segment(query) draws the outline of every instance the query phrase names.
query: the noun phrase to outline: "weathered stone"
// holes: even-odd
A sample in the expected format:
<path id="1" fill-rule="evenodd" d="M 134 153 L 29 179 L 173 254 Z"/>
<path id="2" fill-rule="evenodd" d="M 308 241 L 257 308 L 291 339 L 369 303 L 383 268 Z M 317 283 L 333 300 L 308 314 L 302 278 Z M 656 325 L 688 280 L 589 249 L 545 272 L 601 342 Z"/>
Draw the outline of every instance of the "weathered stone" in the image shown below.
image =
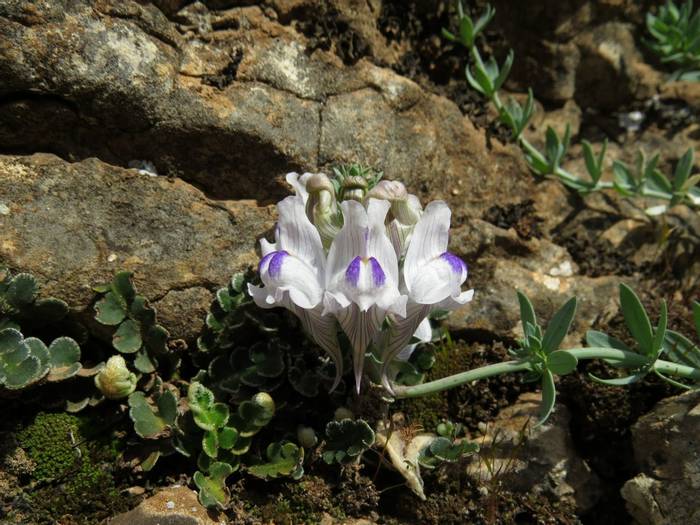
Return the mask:
<path id="1" fill-rule="evenodd" d="M 517 337 L 523 337 L 516 290 L 522 291 L 531 299 L 540 319 L 545 323 L 564 302 L 574 295 L 579 299 L 578 310 L 566 342 L 577 346 L 581 337 L 596 319 L 612 316 L 618 309 L 615 303 L 617 280 L 608 277 L 592 278 L 577 275 L 577 266 L 565 249 L 543 239 L 522 240 L 513 230 L 504 230 L 483 221 L 473 220 L 453 231 L 451 249 L 460 254 L 470 265 L 470 277 L 467 283 L 475 288 L 474 300 L 451 314 L 447 324 L 455 331 L 484 331 Z"/>
<path id="2" fill-rule="evenodd" d="M 255 239 L 273 225 L 270 209 L 256 207 L 247 202 L 217 203 L 208 200 L 201 192 L 183 181 L 151 176 L 107 165 L 95 159 L 70 164 L 52 155 L 38 154 L 25 157 L 0 156 L 0 199 L 9 209 L 9 213 L 0 217 L 0 260 L 11 268 L 32 273 L 42 282 L 44 292 L 66 300 L 75 310 L 86 310 L 94 298 L 91 285 L 110 280 L 114 272 L 122 269 L 133 271 L 138 290 L 157 304 L 161 319 L 174 336 L 190 339 L 197 333 L 210 299 L 210 291 L 226 284 L 233 272 L 256 262 Z"/>
<path id="3" fill-rule="evenodd" d="M 195 17 L 174 33 L 172 21 L 132 2 L 101 1 L 96 4 L 86 1 L 33 4 L 11 2 L 0 8 L 0 96 L 4 97 L 0 121 L 0 137 L 6 151 L 26 152 L 51 151 L 71 160 L 95 156 L 114 165 L 126 166 L 134 159 L 151 161 L 159 173 L 180 177 L 201 187 L 211 196 L 219 198 L 252 198 L 266 202 L 276 201 L 288 191 L 282 180 L 283 174 L 294 169 L 316 170 L 341 161 L 356 160 L 383 170 L 388 178 L 401 178 L 425 196 L 448 197 L 451 204 L 462 206 L 465 214 L 479 213 L 487 194 L 496 191 L 505 202 L 532 188 L 513 147 L 486 149 L 484 133 L 475 129 L 451 101 L 426 93 L 413 82 L 361 59 L 354 67 L 344 66 L 335 54 L 318 50 L 308 56 L 304 36 L 270 18 L 266 11 L 256 6 L 237 7 L 214 13 L 199 3 L 187 7 Z M 207 20 L 196 19 L 195 10 Z"/>
<path id="4" fill-rule="evenodd" d="M 133 510 L 115 517 L 108 521 L 109 525 L 224 525 L 227 521 L 225 517 L 216 518 L 214 513 L 208 513 L 206 509 L 199 504 L 195 491 L 183 486 L 173 486 L 160 491 L 145 500 Z"/>
<path id="5" fill-rule="evenodd" d="M 697 495 L 700 488 L 700 444 L 696 438 L 700 422 L 700 391 L 691 391 L 662 401 L 649 413 L 641 418 L 632 428 L 632 435 L 635 459 L 640 473 L 623 485 L 622 493 L 630 513 L 640 525 L 669 525 L 679 523 L 697 523 L 700 519 L 700 509 L 697 504 Z"/>
<path id="6" fill-rule="evenodd" d="M 486 430 L 486 434 L 476 440 L 480 445 L 480 453 L 472 459 L 467 471 L 477 484 L 486 484 L 494 476 L 498 476 L 510 490 L 539 493 L 556 500 L 564 500 L 573 505 L 580 511 L 588 510 L 595 504 L 600 494 L 599 480 L 583 459 L 577 455 L 569 430 L 570 415 L 566 407 L 558 404 L 545 424 L 536 427 L 541 399 L 541 393 L 527 393 L 521 395 L 515 404 L 502 410 Z"/>

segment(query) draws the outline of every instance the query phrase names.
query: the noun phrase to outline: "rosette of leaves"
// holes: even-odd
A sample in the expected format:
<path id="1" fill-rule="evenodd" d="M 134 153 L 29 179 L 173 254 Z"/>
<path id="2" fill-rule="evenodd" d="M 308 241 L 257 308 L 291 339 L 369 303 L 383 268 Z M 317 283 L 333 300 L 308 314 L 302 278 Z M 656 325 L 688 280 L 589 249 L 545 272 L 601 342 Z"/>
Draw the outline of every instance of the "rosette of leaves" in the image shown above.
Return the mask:
<path id="1" fill-rule="evenodd" d="M 263 462 L 251 465 L 247 467 L 248 472 L 257 477 L 264 479 L 276 478 L 282 476 L 288 476 L 296 480 L 302 477 L 304 472 L 303 468 L 304 450 L 294 443 L 287 441 L 273 442 L 267 447 L 266 452 L 267 462 Z"/>
<path id="2" fill-rule="evenodd" d="M 461 425 L 446 421 L 437 426 L 437 436 L 424 447 L 420 451 L 418 455 L 418 461 L 420 465 L 426 468 L 433 469 L 443 463 L 453 463 L 468 455 L 475 453 L 479 450 L 478 444 L 458 437 L 462 433 L 463 429 Z"/>
<path id="3" fill-rule="evenodd" d="M 521 321 L 523 328 L 524 338 L 519 341 L 520 348 L 508 351 L 517 358 L 530 361 L 533 365 L 533 372 L 530 376 L 530 380 L 541 380 L 543 400 L 537 425 L 543 424 L 547 419 L 553 410 L 556 398 L 556 392 L 554 380 L 554 375 L 567 375 L 576 369 L 578 362 L 577 358 L 572 354 L 559 348 L 567 333 L 575 315 L 577 304 L 576 298 L 569 299 L 552 317 L 544 331 L 538 322 L 532 303 L 523 293 L 517 292 L 520 307 Z"/>
<path id="4" fill-rule="evenodd" d="M 111 283 L 95 286 L 94 290 L 103 295 L 95 304 L 96 320 L 104 325 L 115 327 L 115 331 L 112 336 L 112 346 L 122 354 L 135 354 L 134 365 L 141 373 L 153 373 L 158 365 L 166 361 L 172 371 L 178 364 L 168 352 L 167 343 L 169 335 L 166 329 L 157 323 L 156 312 L 149 304 L 145 297 L 137 294 L 133 284 L 131 272 L 119 272 L 114 277 Z"/>
<path id="5" fill-rule="evenodd" d="M 670 0 L 665 5 L 660 7 L 657 15 L 650 12 L 646 14 L 646 25 L 649 33 L 654 40 L 647 40 L 647 44 L 659 57 L 661 62 L 671 64 L 678 68 L 671 76 L 671 80 L 683 80 L 700 81 L 700 10 L 693 11 L 693 0 L 688 0 L 679 6 Z"/>
<path id="6" fill-rule="evenodd" d="M 267 341 L 260 341 L 248 347 L 236 347 L 228 355 L 222 354 L 214 358 L 210 363 L 207 370 L 207 376 L 208 383 L 213 389 L 230 394 L 238 394 L 243 386 L 266 392 L 272 391 L 279 387 L 284 378 L 283 373 L 285 369 L 285 354 L 289 349 L 289 345 L 278 338 L 272 338 Z"/>
<path id="7" fill-rule="evenodd" d="M 40 339 L 32 337 L 26 338 L 17 330 L 13 328 L 5 328 L 0 331 L 0 386 L 10 389 L 21 389 L 37 383 L 44 378 L 49 382 L 57 382 L 74 376 L 81 370 L 80 357 L 80 348 L 75 341 L 67 337 L 62 337 L 55 340 L 47 347 Z"/>
<path id="8" fill-rule="evenodd" d="M 322 456 L 325 462 L 329 464 L 336 463 L 348 463 L 359 459 L 362 453 L 373 445 L 375 440 L 375 433 L 366 421 L 361 419 L 353 420 L 348 418 L 337 421 L 331 421 L 325 426 L 326 442 Z"/>
<path id="9" fill-rule="evenodd" d="M 205 328 L 197 343 L 198 349 L 202 352 L 217 352 L 231 348 L 235 345 L 241 345 L 241 338 L 255 329 L 264 333 L 273 333 L 277 331 L 278 316 L 271 312 L 265 312 L 256 307 L 247 293 L 247 284 L 252 281 L 242 272 L 234 275 L 226 288 L 219 289 L 207 315 Z"/>

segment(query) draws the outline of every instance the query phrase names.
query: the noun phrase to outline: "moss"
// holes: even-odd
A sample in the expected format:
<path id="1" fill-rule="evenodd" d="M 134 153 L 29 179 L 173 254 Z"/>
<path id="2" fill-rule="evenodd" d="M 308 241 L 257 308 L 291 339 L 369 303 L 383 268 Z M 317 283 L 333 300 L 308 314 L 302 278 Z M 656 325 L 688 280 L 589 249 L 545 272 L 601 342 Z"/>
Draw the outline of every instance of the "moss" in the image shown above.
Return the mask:
<path id="1" fill-rule="evenodd" d="M 116 458 L 115 450 L 109 444 L 87 439 L 83 429 L 94 423 L 73 415 L 62 413 L 39 413 L 31 424 L 17 434 L 18 442 L 36 465 L 32 477 L 38 484 L 38 488 L 27 494 L 36 523 L 54 523 L 62 516 L 68 515 L 78 518 L 80 523 L 95 523 L 124 506 L 110 469 L 107 465 L 113 463 Z"/>

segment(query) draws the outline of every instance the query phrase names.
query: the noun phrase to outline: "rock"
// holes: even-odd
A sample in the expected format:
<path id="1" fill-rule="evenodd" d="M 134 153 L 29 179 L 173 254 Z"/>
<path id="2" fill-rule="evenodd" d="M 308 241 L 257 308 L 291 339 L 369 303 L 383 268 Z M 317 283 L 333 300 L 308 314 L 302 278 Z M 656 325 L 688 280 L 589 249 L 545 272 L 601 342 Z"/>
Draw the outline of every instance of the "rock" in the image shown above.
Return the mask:
<path id="1" fill-rule="evenodd" d="M 612 111 L 629 104 L 631 100 L 646 100 L 655 94 L 663 79 L 661 74 L 646 64 L 636 46 L 632 27 L 628 24 L 616 22 L 609 22 L 593 28 L 575 38 L 580 51 L 580 60 L 576 72 L 576 101 L 582 108 L 595 107 L 601 110 Z"/>
<path id="2" fill-rule="evenodd" d="M 225 518 L 216 519 L 199 503 L 195 492 L 184 486 L 173 486 L 160 491 L 145 500 L 137 507 L 129 512 L 118 515 L 109 521 L 109 525 L 223 525 L 227 522 Z"/>
<path id="3" fill-rule="evenodd" d="M 502 410 L 486 430 L 486 434 L 477 440 L 481 449 L 468 466 L 468 473 L 477 484 L 488 487 L 489 481 L 496 477 L 511 490 L 541 494 L 556 501 L 563 500 L 575 506 L 580 513 L 593 508 L 600 494 L 599 480 L 584 461 L 577 455 L 569 430 L 570 414 L 565 406 L 558 404 L 546 423 L 538 427 L 534 426 L 538 416 L 541 393 L 527 393 L 521 395 L 515 404 Z M 482 458 L 488 458 L 488 463 Z"/>
<path id="4" fill-rule="evenodd" d="M 13 269 L 33 273 L 42 284 L 43 293 L 62 298 L 75 310 L 93 314 L 90 305 L 95 296 L 91 285 L 110 280 L 113 272 L 124 269 L 134 272 L 136 286 L 158 309 L 160 319 L 173 336 L 191 340 L 197 335 L 214 290 L 226 284 L 233 273 L 257 261 L 255 239 L 273 226 L 271 210 L 245 202 L 213 203 L 198 190 L 183 181 L 150 176 L 108 165 L 95 159 L 70 164 L 52 155 L 38 154 L 24 157 L 0 156 L 0 200 L 9 206 L 9 214 L 0 216 L 0 260 Z"/>
<path id="5" fill-rule="evenodd" d="M 700 422 L 700 391 L 690 391 L 686 393 L 660 401 L 650 413 L 640 418 L 632 428 L 632 438 L 636 465 L 640 472 L 637 476 L 626 482 L 621 491 L 629 512 L 640 525 L 669 525 L 679 523 L 699 523 L 700 511 L 697 504 L 697 495 L 700 488 L 700 444 L 696 438 Z"/>
<path id="6" fill-rule="evenodd" d="M 645 63 L 636 47 L 632 33 L 627 24 L 641 25 L 650 3 L 613 0 L 594 2 L 584 0 L 566 0 L 563 5 L 561 1 L 547 0 L 536 3 L 516 3 L 505 0 L 497 0 L 495 4 L 497 11 L 495 23 L 504 34 L 508 47 L 512 47 L 517 55 L 509 83 L 520 91 L 532 87 L 537 97 L 544 100 L 561 103 L 573 97 L 583 109 L 593 106 L 610 107 L 614 100 L 628 103 L 631 97 L 641 99 L 652 95 L 654 90 L 661 82 L 661 75 Z"/>
<path id="7" fill-rule="evenodd" d="M 61 0 L 29 6 L 16 1 L 1 7 L 0 39 L 13 45 L 0 47 L 0 96 L 5 97 L 0 118 L 0 135 L 5 151 L 27 152 L 50 151 L 72 160 L 95 156 L 110 164 L 126 166 L 134 159 L 150 161 L 160 173 L 193 182 L 215 198 L 252 198 L 269 204 L 288 193 L 282 175 L 291 170 L 316 170 L 341 161 L 357 160 L 384 170 L 387 177 L 405 179 L 413 188 L 435 197 L 450 196 L 455 188 L 462 192 L 457 200 L 466 214 L 478 213 L 487 193 L 495 191 L 506 201 L 530 190 L 532 183 L 513 147 L 486 150 L 484 132 L 476 130 L 453 103 L 425 92 L 412 82 L 364 60 L 347 67 L 332 52 L 318 49 L 309 54 L 309 39 L 256 6 L 244 6 L 213 12 L 200 2 L 189 5 L 175 15 L 178 25 L 151 6 L 113 0 L 67 2 Z"/>
<path id="8" fill-rule="evenodd" d="M 470 274 L 467 284 L 475 288 L 474 300 L 452 313 L 448 320 L 448 326 L 455 331 L 484 331 L 518 338 L 523 336 L 516 290 L 524 292 L 532 301 L 539 318 L 545 324 L 559 307 L 573 295 L 579 299 L 577 314 L 565 343 L 578 346 L 583 335 L 596 319 L 612 316 L 618 310 L 615 302 L 617 282 L 615 278 L 604 277 L 593 278 L 577 275 L 577 266 L 565 249 L 544 239 L 522 240 L 513 229 L 505 230 L 480 220 L 474 220 L 452 231 L 451 248 L 469 264 Z"/>

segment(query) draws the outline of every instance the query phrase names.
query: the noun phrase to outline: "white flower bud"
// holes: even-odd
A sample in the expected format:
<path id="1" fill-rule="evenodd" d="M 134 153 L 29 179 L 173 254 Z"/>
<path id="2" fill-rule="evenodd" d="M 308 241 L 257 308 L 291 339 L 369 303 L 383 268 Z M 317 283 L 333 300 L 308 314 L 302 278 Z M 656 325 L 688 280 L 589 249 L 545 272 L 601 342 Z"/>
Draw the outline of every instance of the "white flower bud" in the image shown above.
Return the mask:
<path id="1" fill-rule="evenodd" d="M 310 176 L 306 181 L 306 189 L 309 195 L 306 205 L 306 214 L 309 219 L 319 231 L 324 248 L 328 249 L 342 226 L 342 215 L 338 207 L 334 187 L 330 180 L 325 174 L 320 173 Z"/>
<path id="2" fill-rule="evenodd" d="M 105 397 L 109 399 L 119 399 L 127 397 L 135 391 L 137 380 L 136 375 L 129 370 L 123 357 L 119 355 L 115 355 L 109 358 L 104 368 L 95 376 L 94 381 L 96 386 Z"/>
<path id="3" fill-rule="evenodd" d="M 297 426 L 297 439 L 300 444 L 305 448 L 312 448 L 318 443 L 318 439 L 316 434 L 313 428 L 301 425 Z"/>

